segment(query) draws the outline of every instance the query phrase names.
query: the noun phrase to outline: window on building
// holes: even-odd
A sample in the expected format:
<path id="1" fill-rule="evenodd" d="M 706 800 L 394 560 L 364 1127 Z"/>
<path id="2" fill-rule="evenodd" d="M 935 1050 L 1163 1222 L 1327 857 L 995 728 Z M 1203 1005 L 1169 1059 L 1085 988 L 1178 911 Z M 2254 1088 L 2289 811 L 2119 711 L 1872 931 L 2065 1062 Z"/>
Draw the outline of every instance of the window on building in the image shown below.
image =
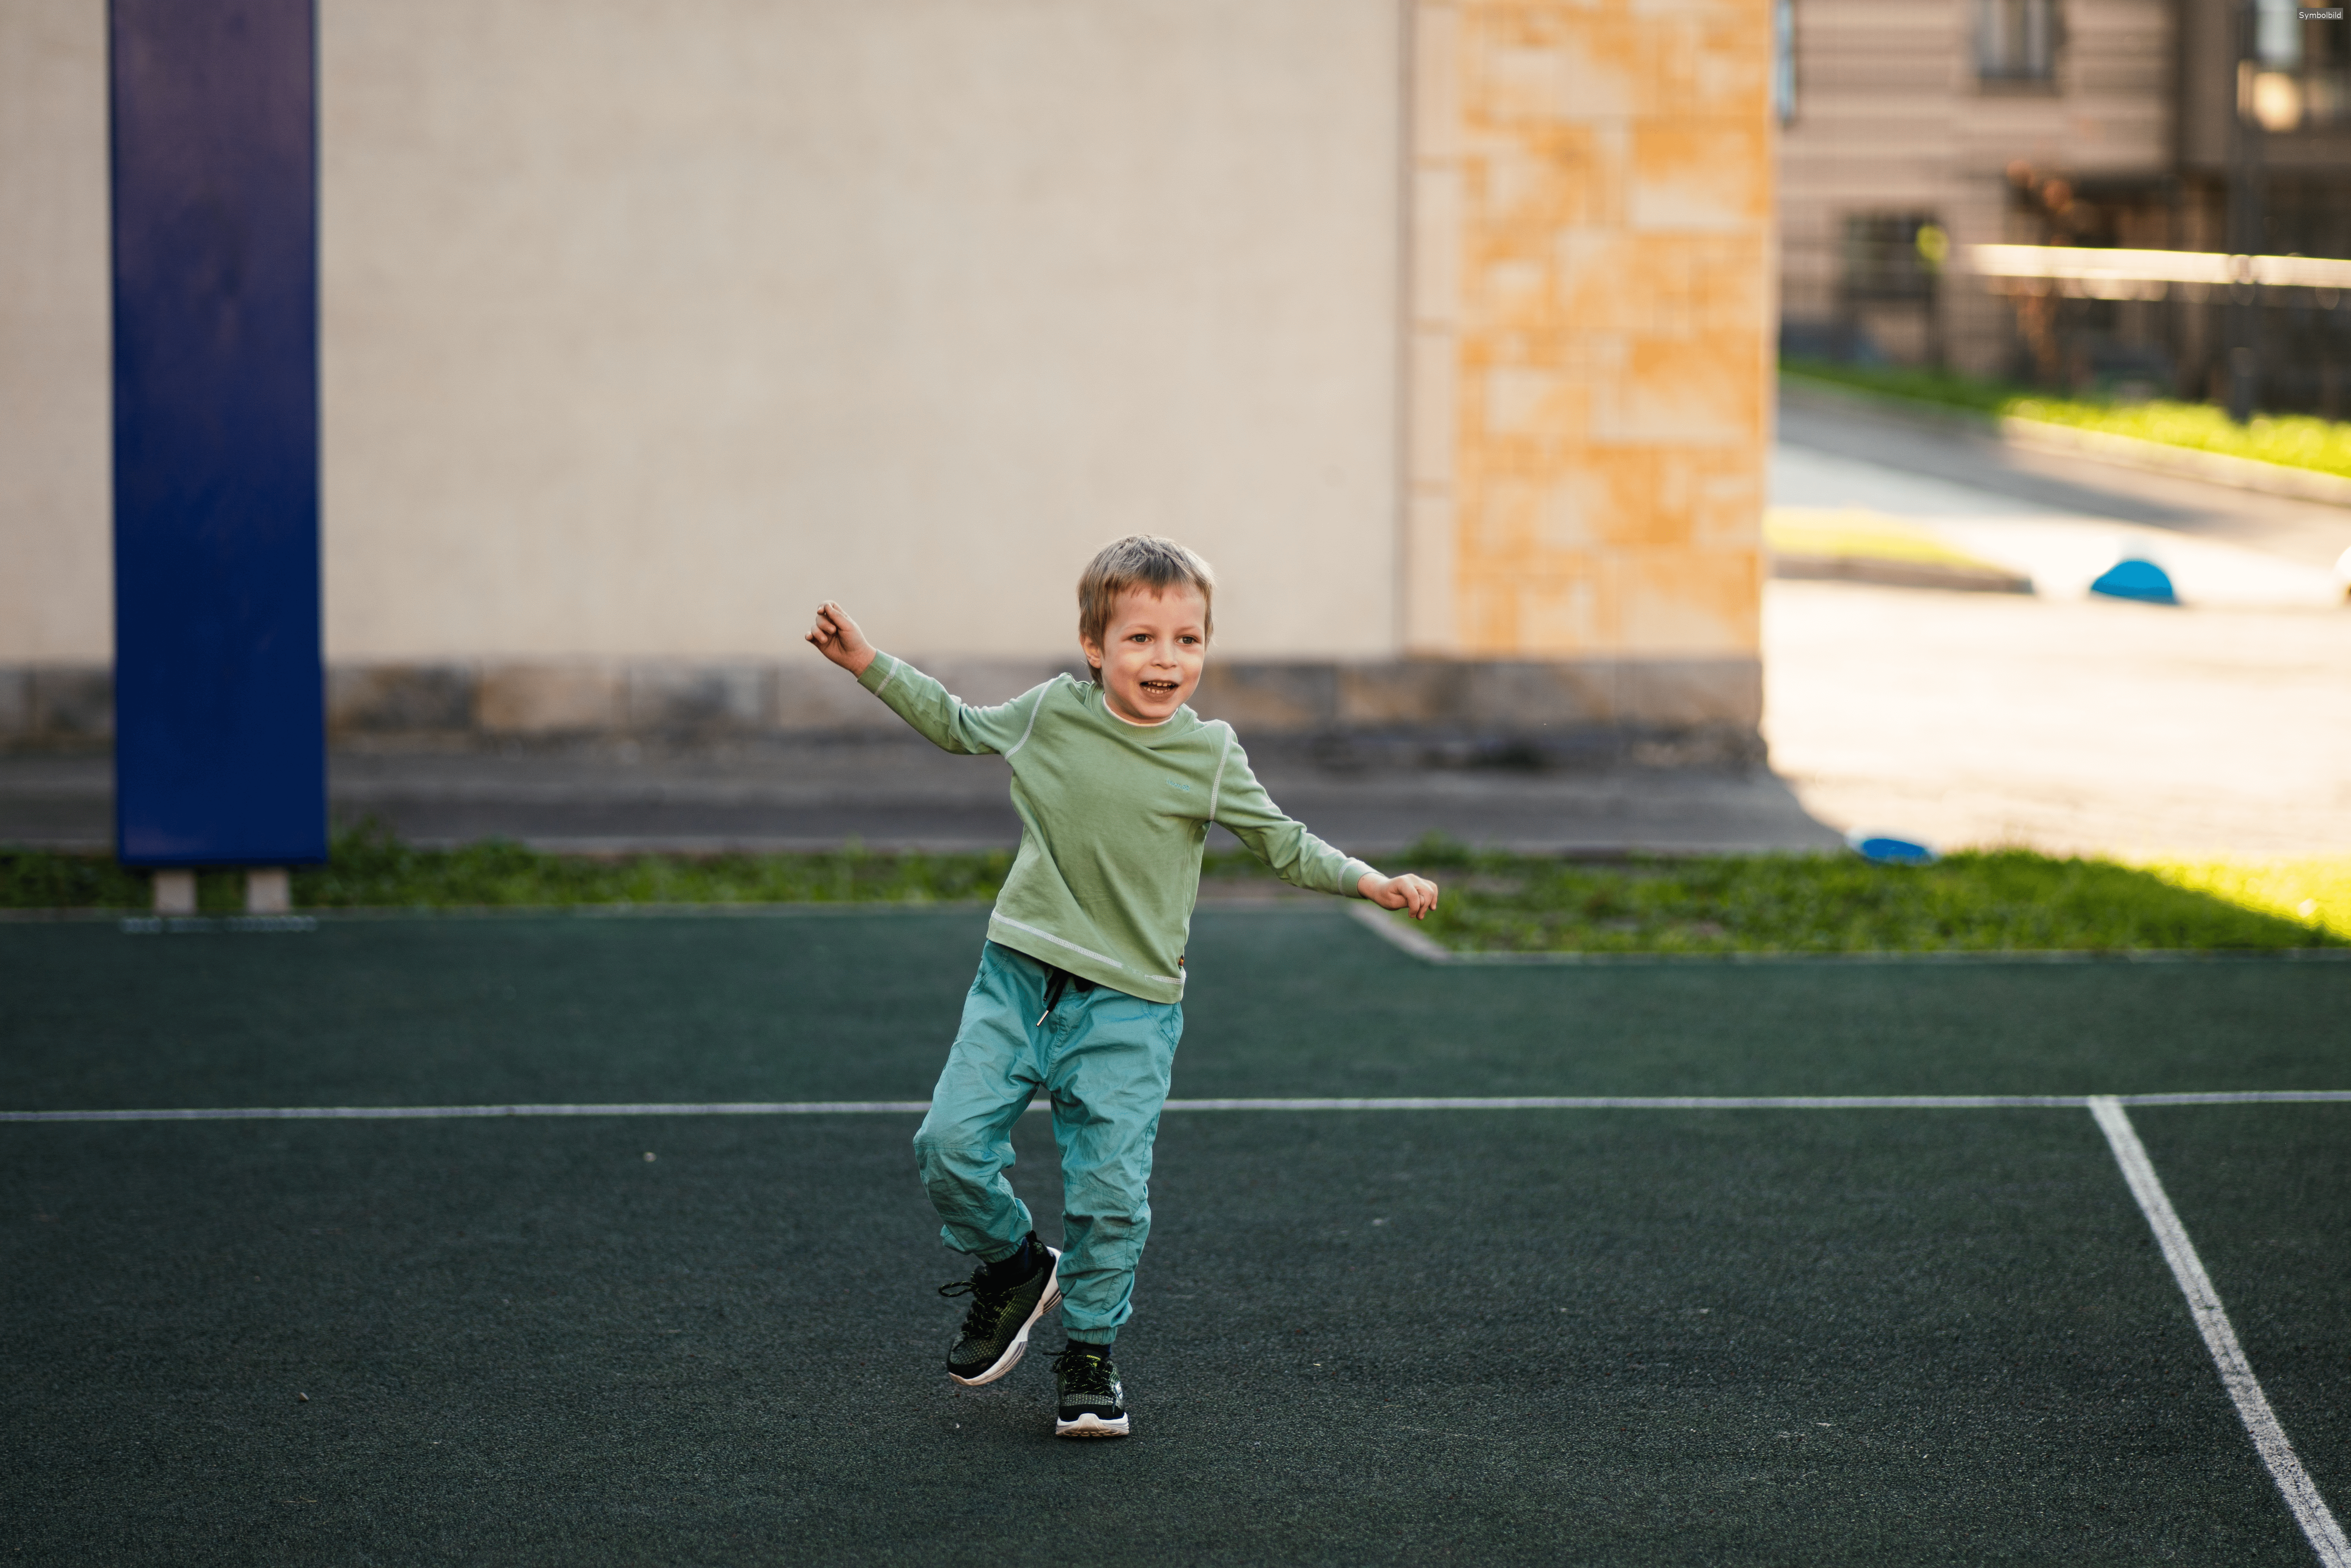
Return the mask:
<path id="1" fill-rule="evenodd" d="M 2240 115 L 2273 132 L 2288 132 L 2305 127 L 2345 123 L 2351 116 L 2351 47 L 2346 47 L 2346 27 L 2338 21 L 2302 20 L 2302 10 L 2328 8 L 2300 6 L 2293 0 L 2257 0 L 2252 8 L 2251 36 L 2243 40 L 2247 53 L 2239 65 Z"/>
<path id="2" fill-rule="evenodd" d="M 2293 71 L 2304 64 L 2304 25 L 2299 18 L 2299 0 L 2257 0 L 2253 11 L 2253 53 L 2261 66 L 2273 69 Z"/>
<path id="3" fill-rule="evenodd" d="M 1937 276 L 1948 256 L 1949 244 L 1947 233 L 1930 214 L 1852 214 L 1844 220 L 1843 283 L 1845 298 L 1857 302 L 1921 300 L 1932 298 Z"/>
<path id="4" fill-rule="evenodd" d="M 2057 37 L 2056 0 L 1976 0 L 1978 75 L 1985 80 L 2046 81 L 2053 78 Z"/>

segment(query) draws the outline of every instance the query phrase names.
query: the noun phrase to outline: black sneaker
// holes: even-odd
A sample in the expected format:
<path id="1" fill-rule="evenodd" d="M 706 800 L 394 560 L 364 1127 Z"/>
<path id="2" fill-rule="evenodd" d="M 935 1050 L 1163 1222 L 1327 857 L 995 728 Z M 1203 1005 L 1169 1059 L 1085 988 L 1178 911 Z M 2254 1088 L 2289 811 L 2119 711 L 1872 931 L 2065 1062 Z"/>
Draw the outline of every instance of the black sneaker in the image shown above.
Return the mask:
<path id="1" fill-rule="evenodd" d="M 1123 1402 L 1123 1389 L 1107 1347 L 1072 1342 L 1054 1360 L 1058 1395 L 1056 1436 L 1065 1437 L 1122 1437 L 1130 1434 L 1129 1417 Z"/>
<path id="2" fill-rule="evenodd" d="M 1027 1279 L 1012 1282 L 992 1281 L 992 1266 L 981 1265 L 968 1280 L 940 1288 L 941 1296 L 970 1295 L 973 1299 L 957 1340 L 947 1357 L 947 1370 L 955 1382 L 968 1386 L 983 1385 L 1005 1375 L 1022 1359 L 1031 1328 L 1043 1314 L 1059 1303 L 1058 1251 L 1035 1241 L 1029 1242 L 1044 1261 Z"/>

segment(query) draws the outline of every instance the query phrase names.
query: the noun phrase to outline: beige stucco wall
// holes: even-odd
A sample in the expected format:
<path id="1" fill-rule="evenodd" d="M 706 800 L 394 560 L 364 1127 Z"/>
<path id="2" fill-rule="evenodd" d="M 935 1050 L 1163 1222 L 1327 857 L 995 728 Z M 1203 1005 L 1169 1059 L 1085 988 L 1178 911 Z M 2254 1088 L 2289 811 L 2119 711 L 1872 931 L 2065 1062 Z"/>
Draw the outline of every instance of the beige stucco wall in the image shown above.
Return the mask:
<path id="1" fill-rule="evenodd" d="M 327 0 L 322 11 L 328 635 L 332 659 L 789 653 L 817 597 L 838 596 L 888 645 L 925 653 L 1060 654 L 1070 641 L 1075 572 L 1100 541 L 1129 530 L 1165 531 L 1196 544 L 1225 575 L 1219 627 L 1228 653 L 1375 657 L 1395 648 L 1395 345 L 1400 16 L 1393 0 L 714 0 L 659 7 L 633 0 Z"/>
<path id="2" fill-rule="evenodd" d="M 0 0 L 0 664 L 101 663 L 111 656 L 109 269 L 106 215 L 105 6 L 102 0 Z"/>
<path id="3" fill-rule="evenodd" d="M 1140 528 L 1184 537 L 1221 568 L 1220 652 L 1228 661 L 1550 661 L 1562 694 L 1534 721 L 1752 725 L 1772 278 L 1768 0 L 321 0 L 326 651 L 353 691 L 398 668 L 475 671 L 486 693 L 517 669 L 634 691 L 622 669 L 800 669 L 810 604 L 838 596 L 893 649 L 1012 665 L 1068 655 L 1074 571 L 1102 538 Z M 107 650 L 102 0 L 0 0 L 0 256 L 12 352 L 0 361 L 1 471 L 0 598 L 0 665 L 102 660 Z"/>
<path id="4" fill-rule="evenodd" d="M 1402 16 L 1395 0 L 704 0 L 671 6 L 625 0 L 323 0 L 320 10 L 326 624 L 330 660 L 788 655 L 817 596 L 841 597 L 894 647 L 983 654 L 1063 653 L 1077 567 L 1107 537 L 1148 528 L 1193 541 L 1226 576 L 1219 630 L 1230 654 L 1376 658 L 1396 648 L 1396 384 Z M 109 652 L 103 0 L 0 0 L 0 664 L 104 659 Z"/>

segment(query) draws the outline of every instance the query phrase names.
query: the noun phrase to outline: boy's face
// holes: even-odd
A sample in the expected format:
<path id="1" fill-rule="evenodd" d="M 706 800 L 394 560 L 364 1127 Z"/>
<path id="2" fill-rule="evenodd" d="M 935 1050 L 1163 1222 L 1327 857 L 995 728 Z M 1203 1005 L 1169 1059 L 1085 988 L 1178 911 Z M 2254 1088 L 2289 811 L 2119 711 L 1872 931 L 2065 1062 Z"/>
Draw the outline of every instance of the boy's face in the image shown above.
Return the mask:
<path id="1" fill-rule="evenodd" d="M 1101 672 L 1106 700 L 1114 714 L 1130 722 L 1153 726 L 1172 716 L 1195 691 L 1205 665 L 1207 606 L 1197 591 L 1185 587 L 1158 591 L 1137 588 L 1122 594 L 1110 617 L 1101 643 L 1087 641 L 1082 644 L 1089 662 Z"/>

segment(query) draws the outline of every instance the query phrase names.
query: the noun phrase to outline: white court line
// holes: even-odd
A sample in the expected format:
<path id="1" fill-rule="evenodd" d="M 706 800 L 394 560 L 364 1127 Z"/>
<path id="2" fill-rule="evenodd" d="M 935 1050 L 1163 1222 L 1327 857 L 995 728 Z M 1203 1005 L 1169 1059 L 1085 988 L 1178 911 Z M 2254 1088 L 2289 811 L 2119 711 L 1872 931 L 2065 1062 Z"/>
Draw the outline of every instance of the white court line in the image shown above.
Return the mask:
<path id="1" fill-rule="evenodd" d="M 2105 1134 L 2134 1196 L 2150 1225 L 2244 1427 L 2304 1534 L 2326 1568 L 2351 1568 L 2351 1546 L 2293 1449 L 2247 1360 L 2213 1286 L 2118 1098 L 2101 1095 L 2091 1099 L 2088 1107 Z"/>
<path id="2" fill-rule="evenodd" d="M 1819 1110 L 2028 1108 L 2085 1109 L 2104 1101 L 2125 1105 L 2351 1103 L 2351 1090 L 2340 1091 L 2254 1091 L 2109 1095 L 1641 1096 L 1343 1097 L 1169 1099 L 1166 1112 L 1330 1112 L 1541 1110 Z M 536 1103 L 423 1106 L 248 1107 L 93 1110 L 0 1111 L 0 1123 L 101 1123 L 274 1120 L 409 1120 L 538 1117 L 881 1114 L 923 1114 L 929 1106 L 925 1101 L 831 1101 L 827 1102 Z M 1040 1113 L 1050 1107 L 1040 1099 L 1029 1108 Z"/>
<path id="3" fill-rule="evenodd" d="M 843 1102 L 790 1103 L 528 1103 L 426 1106 L 322 1107 L 252 1107 L 0 1112 L 0 1122 L 97 1123 L 280 1120 L 415 1120 L 525 1117 L 778 1115 L 921 1113 L 927 1110 L 927 1102 Z"/>
<path id="4" fill-rule="evenodd" d="M 2143 1106 L 2255 1103 L 2324 1103 L 2351 1100 L 2351 1091 L 2275 1091 L 2272 1092 L 2220 1092 L 2178 1093 L 2147 1093 L 2090 1097 L 2090 1103 L 2108 1099 L 2123 1105 Z"/>
<path id="5" fill-rule="evenodd" d="M 1238 1111 L 1631 1110 L 1800 1110 L 2049 1108 L 2079 1109 L 2088 1103 L 2085 1096 L 1992 1095 L 1949 1096 L 1542 1096 L 1224 1099 L 1168 1100 L 1167 1110 L 1216 1112 Z"/>

